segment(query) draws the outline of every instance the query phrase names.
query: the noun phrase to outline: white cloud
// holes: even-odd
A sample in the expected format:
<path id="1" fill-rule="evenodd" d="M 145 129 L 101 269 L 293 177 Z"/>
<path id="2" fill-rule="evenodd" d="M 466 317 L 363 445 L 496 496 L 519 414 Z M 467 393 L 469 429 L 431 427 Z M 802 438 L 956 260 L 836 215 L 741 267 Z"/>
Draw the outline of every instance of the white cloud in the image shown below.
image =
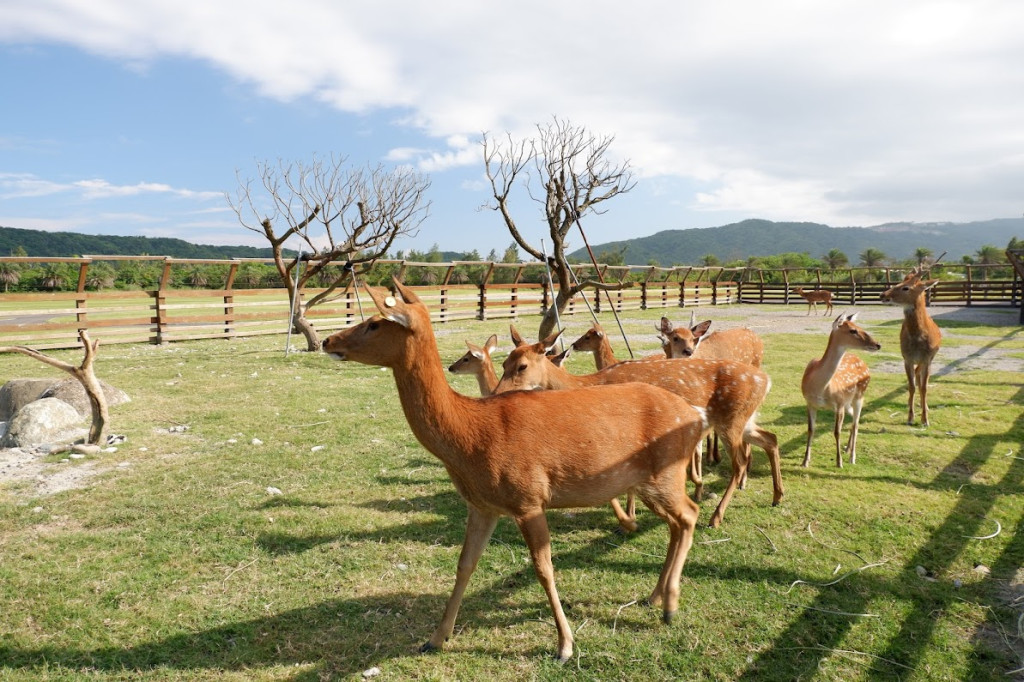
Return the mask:
<path id="1" fill-rule="evenodd" d="M 389 151 L 387 158 L 433 173 L 482 164 L 477 140 L 481 131 L 529 134 L 554 114 L 616 137 L 613 152 L 631 160 L 641 179 L 683 178 L 707 188 L 691 200 L 672 199 L 703 212 L 744 210 L 748 214 L 852 224 L 919 218 L 929 190 L 971 186 L 973 191 L 942 194 L 946 217 L 984 218 L 1009 209 L 1018 193 L 1024 152 L 1024 43 L 1017 34 L 1024 23 L 1024 4 L 1011 0 L 907 0 L 845 0 L 815 4 L 802 0 L 609 4 L 528 0 L 510 5 L 473 2 L 330 3 L 325 0 L 254 0 L 244 6 L 225 0 L 186 4 L 176 0 L 8 0 L 0 10 L 0 42 L 59 42 L 140 65 L 168 56 L 202 60 L 275 99 L 310 97 L 347 112 L 385 111 L 390 119 L 427 137 Z M 207 200 L 221 194 L 176 188 L 159 182 L 116 185 L 101 180 L 72 183 L 91 199 L 153 193 Z M 0 177 L 2 196 L 38 196 L 71 190 L 64 184 Z"/>

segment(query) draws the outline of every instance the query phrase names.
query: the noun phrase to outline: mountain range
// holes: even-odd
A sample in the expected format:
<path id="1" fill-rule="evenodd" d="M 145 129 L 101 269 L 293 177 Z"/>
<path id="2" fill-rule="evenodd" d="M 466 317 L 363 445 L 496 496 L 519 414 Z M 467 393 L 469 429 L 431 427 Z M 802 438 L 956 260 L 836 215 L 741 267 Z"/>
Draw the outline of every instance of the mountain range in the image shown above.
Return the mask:
<path id="1" fill-rule="evenodd" d="M 644 237 L 593 245 L 594 254 L 624 250 L 624 263 L 641 266 L 653 261 L 663 266 L 699 263 L 706 254 L 713 254 L 722 262 L 787 253 L 804 253 L 818 259 L 832 249 L 839 249 L 855 264 L 858 255 L 869 248 L 879 249 L 890 259 L 912 259 L 916 248 L 927 247 L 936 256 L 946 251 L 946 262 L 959 261 L 963 255 L 974 255 L 982 246 L 991 245 L 1003 249 L 1013 237 L 1024 238 L 1024 217 L 964 223 L 891 223 L 870 227 L 837 227 L 807 222 L 777 222 L 753 219 L 718 227 L 666 230 Z M 269 247 L 200 245 L 174 238 L 90 235 L 70 232 L 51 232 L 0 226 L 0 255 L 9 255 L 19 247 L 32 257 L 72 257 L 84 254 L 103 255 L 152 255 L 200 259 L 267 258 L 273 256 Z M 463 260 L 466 254 L 444 251 L 444 260 Z M 582 262 L 590 259 L 584 248 L 569 254 Z"/>
<path id="2" fill-rule="evenodd" d="M 644 237 L 592 245 L 594 254 L 624 250 L 624 263 L 641 266 L 655 260 L 661 266 L 699 263 L 705 254 L 713 254 L 722 262 L 741 260 L 754 256 L 770 256 L 785 253 L 805 253 L 818 259 L 835 247 L 846 254 L 851 263 L 857 263 L 857 255 L 869 248 L 879 249 L 890 259 L 913 259 L 915 249 L 923 247 L 930 249 L 936 257 L 946 251 L 945 262 L 957 262 L 965 255 L 974 255 L 982 246 L 991 245 L 1004 249 L 1013 237 L 1024 238 L 1024 217 L 963 223 L 942 222 L 926 223 L 889 223 L 871 227 L 837 227 L 807 222 L 776 222 L 754 219 L 718 227 L 666 230 Z M 570 252 L 570 257 L 589 262 L 585 248 Z"/>

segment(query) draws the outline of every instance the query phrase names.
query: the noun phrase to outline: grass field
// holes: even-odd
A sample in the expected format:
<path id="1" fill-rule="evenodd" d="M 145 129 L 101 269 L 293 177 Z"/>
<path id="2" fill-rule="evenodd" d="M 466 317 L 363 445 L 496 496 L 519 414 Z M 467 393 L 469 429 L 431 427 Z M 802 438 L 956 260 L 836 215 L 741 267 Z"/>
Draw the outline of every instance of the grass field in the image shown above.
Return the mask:
<path id="1" fill-rule="evenodd" d="M 884 347 L 863 357 L 873 369 L 855 465 L 835 468 L 830 414 L 821 413 L 811 468 L 801 468 L 806 426 L 799 382 L 806 361 L 823 353 L 830 319 L 804 317 L 804 307 L 743 307 L 702 310 L 725 326 L 751 324 L 766 337 L 766 369 L 774 381 L 759 422 L 780 437 L 786 497 L 773 509 L 767 460 L 755 449 L 752 480 L 735 496 L 720 530 L 705 527 L 717 500 L 702 503 L 701 522 L 682 577 L 682 600 L 673 626 L 662 625 L 659 610 L 639 604 L 656 582 L 668 541 L 665 523 L 641 509 L 639 532 L 621 536 L 609 508 L 549 512 L 557 582 L 576 636 L 576 658 L 563 666 L 552 659 L 556 639 L 550 612 L 514 523 L 501 522 L 470 585 L 452 639 L 442 654 L 417 654 L 437 623 L 453 583 L 466 512 L 439 462 L 416 443 L 401 412 L 390 372 L 305 353 L 284 354 L 284 336 L 100 348 L 96 374 L 133 398 L 112 411 L 111 430 L 129 437 L 118 451 L 71 463 L 52 462 L 52 471 L 88 465 L 106 470 L 83 487 L 40 498 L 32 481 L 0 487 L 0 679 L 304 680 L 357 679 L 376 666 L 380 679 L 496 679 L 1002 680 L 1020 676 L 1024 649 L 1024 452 L 1024 332 L 1009 310 L 1004 324 L 978 324 L 938 314 L 946 338 L 930 394 L 932 427 L 906 426 L 906 387 L 898 348 L 899 310 L 885 308 L 866 316 L 865 326 Z M 437 326 L 444 366 L 493 332 L 500 335 L 499 363 L 510 346 L 506 322 L 473 321 Z M 624 323 L 635 352 L 654 352 L 657 311 L 631 312 Z M 1 356 L 0 379 L 50 375 L 55 372 L 23 356 Z M 706 490 L 720 493 L 729 477 L 727 462 L 705 471 Z M 585 331 L 590 323 L 578 316 L 569 322 L 568 341 Z M 476 394 L 473 378 L 450 376 L 459 392 Z M 569 371 L 591 372 L 591 357 L 573 356 Z M 528 337 L 537 329 L 533 317 L 517 324 Z M 77 363 L 79 353 L 52 353 Z M 761 323 L 764 314 L 788 323 Z"/>

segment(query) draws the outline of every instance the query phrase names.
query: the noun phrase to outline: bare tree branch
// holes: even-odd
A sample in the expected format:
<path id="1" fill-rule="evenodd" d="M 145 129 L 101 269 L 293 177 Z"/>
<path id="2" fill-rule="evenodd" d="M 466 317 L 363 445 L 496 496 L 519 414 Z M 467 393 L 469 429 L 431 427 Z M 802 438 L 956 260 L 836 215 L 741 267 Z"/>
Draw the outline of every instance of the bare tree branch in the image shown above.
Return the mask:
<path id="1" fill-rule="evenodd" d="M 508 132 L 501 143 L 484 132 L 482 143 L 486 176 L 491 184 L 493 200 L 485 206 L 499 212 L 516 243 L 536 259 L 541 260 L 548 254 L 558 286 L 555 303 L 542 320 L 539 335 L 542 339 L 554 327 L 555 311 L 562 312 L 571 298 L 586 286 L 572 282 L 567 255 L 569 233 L 586 215 L 606 213 L 605 202 L 636 187 L 628 161 L 614 162 L 610 160 L 610 147 L 615 138 L 611 136 L 596 136 L 583 127 L 555 118 L 549 123 L 537 126 L 537 137 L 527 140 L 516 140 Z M 509 198 L 517 185 L 523 188 L 527 196 L 541 205 L 552 245 L 552 253 L 546 254 L 526 240 L 509 207 Z M 530 166 L 534 173 L 525 172 Z"/>
<path id="2" fill-rule="evenodd" d="M 414 236 L 429 213 L 430 203 L 425 197 L 431 183 L 427 177 L 409 168 L 351 167 L 345 157 L 333 155 L 327 158 L 314 157 L 310 162 L 257 162 L 257 171 L 263 190 L 258 196 L 253 193 L 253 180 L 240 180 L 235 196 L 226 198 L 244 228 L 260 233 L 270 243 L 276 267 L 293 302 L 307 283 L 319 277 L 331 263 L 344 262 L 354 268 L 366 269 L 383 256 L 399 236 Z M 302 306 L 292 306 L 296 311 L 295 325 L 305 336 L 310 350 L 319 349 L 319 337 L 305 316 L 309 309 L 324 301 L 351 273 L 352 269 L 341 269 L 326 290 L 314 296 Z M 300 240 L 303 259 L 296 287 L 295 270 L 300 260 L 285 257 L 285 243 L 294 238 Z"/>

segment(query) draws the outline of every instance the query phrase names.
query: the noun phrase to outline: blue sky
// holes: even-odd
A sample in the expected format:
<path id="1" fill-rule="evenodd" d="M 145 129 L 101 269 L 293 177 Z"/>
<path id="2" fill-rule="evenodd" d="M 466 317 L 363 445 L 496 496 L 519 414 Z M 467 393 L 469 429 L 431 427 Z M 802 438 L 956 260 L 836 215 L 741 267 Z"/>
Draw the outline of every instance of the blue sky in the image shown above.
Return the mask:
<path id="1" fill-rule="evenodd" d="M 417 237 L 397 243 L 395 248 L 501 251 L 511 240 L 496 212 L 477 209 L 490 198 L 484 181 L 480 133 L 528 135 L 554 115 L 615 139 L 611 152 L 631 162 L 637 187 L 583 223 L 592 244 L 646 235 L 665 229 L 709 227 L 751 217 L 865 226 L 894 221 L 968 221 L 1021 216 L 1024 184 L 1024 4 L 1012 0 L 928 1 L 679 1 L 623 4 L 596 1 L 478 3 L 173 0 L 5 0 L 0 6 L 0 226 L 101 234 L 172 236 L 199 243 L 264 245 L 259 235 L 243 228 L 223 197 L 238 187 L 237 175 L 256 177 L 256 161 L 309 160 L 315 155 L 344 154 L 353 165 L 409 164 L 430 175 L 432 210 Z M 539 208 L 523 193 L 513 197 L 521 229 L 535 241 L 544 236 Z"/>

